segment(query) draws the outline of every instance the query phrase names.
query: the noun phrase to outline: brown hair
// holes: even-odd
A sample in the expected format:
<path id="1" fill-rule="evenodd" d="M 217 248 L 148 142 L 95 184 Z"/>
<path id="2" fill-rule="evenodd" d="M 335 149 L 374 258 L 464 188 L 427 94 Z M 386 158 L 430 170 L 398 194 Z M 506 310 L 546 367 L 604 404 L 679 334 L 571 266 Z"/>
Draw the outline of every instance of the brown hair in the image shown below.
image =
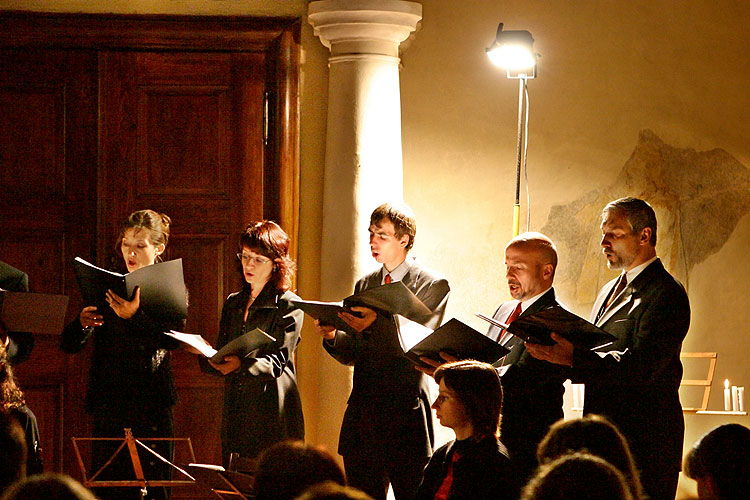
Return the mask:
<path id="1" fill-rule="evenodd" d="M 240 237 L 239 246 L 240 252 L 245 247 L 268 258 L 273 261 L 273 269 L 269 281 L 279 291 L 290 290 L 292 283 L 292 278 L 296 267 L 294 262 L 289 258 L 288 254 L 290 239 L 283 229 L 275 222 L 268 220 L 257 221 L 247 225 Z"/>
<path id="2" fill-rule="evenodd" d="M 551 462 L 540 466 L 537 470 L 535 475 L 524 488 L 520 500 L 632 500 L 633 498 L 622 474 L 618 469 L 601 458 L 585 453 L 572 453 L 558 458 Z"/>
<path id="3" fill-rule="evenodd" d="M 23 394 L 16 382 L 14 374 L 10 364 L 6 348 L 0 343 L 0 411 L 8 411 L 20 408 L 25 405 L 25 402 Z"/>
<path id="4" fill-rule="evenodd" d="M 602 416 L 592 414 L 579 419 L 565 421 L 561 420 L 552 425 L 544 438 L 538 446 L 537 457 L 540 464 L 547 463 L 564 455 L 576 452 L 586 452 L 602 458 L 616 467 L 624 476 L 634 498 L 643 498 L 643 492 L 635 462 L 625 437 L 611 421 Z"/>
<path id="5" fill-rule="evenodd" d="M 120 248 L 125 232 L 130 229 L 134 229 L 138 230 L 142 229 L 148 231 L 149 238 L 152 244 L 156 246 L 163 244 L 166 248 L 170 234 L 171 218 L 167 215 L 163 213 L 159 213 L 153 210 L 146 209 L 133 212 L 121 226 L 115 249 L 118 254 L 121 252 Z M 156 262 L 161 262 L 161 255 L 156 255 Z"/>
<path id="6" fill-rule="evenodd" d="M 443 380 L 446 387 L 454 391 L 473 427 L 473 433 L 472 438 L 480 439 L 489 436 L 498 436 L 502 405 L 502 389 L 499 377 L 495 368 L 486 363 L 473 360 L 465 360 L 454 362 L 446 363 L 438 367 L 433 376 L 438 385 Z"/>
<path id="7" fill-rule="evenodd" d="M 37 475 L 16 483 L 8 489 L 3 497 L 3 500 L 20 500 L 43 499 L 68 500 L 97 500 L 96 496 L 89 490 L 80 483 L 71 477 L 62 474 L 50 473 Z"/>
<path id="8" fill-rule="evenodd" d="M 405 234 L 409 236 L 409 240 L 405 248 L 408 252 L 413 247 L 416 231 L 416 221 L 412 210 L 405 204 L 396 205 L 388 203 L 384 203 L 375 209 L 372 213 L 370 219 L 370 225 L 376 225 L 385 219 L 391 222 L 394 226 L 395 236 L 400 239 Z"/>
<path id="9" fill-rule="evenodd" d="M 345 476 L 341 468 L 330 453 L 319 447 L 308 445 L 301 441 L 288 440 L 274 444 L 265 450 L 258 456 L 254 478 L 255 496 L 256 500 L 291 500 L 295 498 L 309 487 L 327 481 L 333 481 L 341 485 L 346 485 Z"/>

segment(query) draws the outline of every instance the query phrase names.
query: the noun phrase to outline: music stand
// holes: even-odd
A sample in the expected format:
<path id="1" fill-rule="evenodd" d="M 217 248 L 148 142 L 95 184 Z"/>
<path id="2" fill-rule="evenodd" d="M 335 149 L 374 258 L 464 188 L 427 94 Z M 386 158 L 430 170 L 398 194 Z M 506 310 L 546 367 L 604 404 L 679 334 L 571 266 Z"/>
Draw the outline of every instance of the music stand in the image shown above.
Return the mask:
<path id="1" fill-rule="evenodd" d="M 138 439 L 134 438 L 130 428 L 124 428 L 124 438 L 72 438 L 74 449 L 83 477 L 83 484 L 87 487 L 140 487 L 141 499 L 145 499 L 147 492 L 147 487 L 168 487 L 195 484 L 195 479 L 184 470 L 171 462 L 146 445 L 143 441 L 150 442 L 155 441 L 186 442 L 191 457 L 194 462 L 195 457 L 190 438 L 152 438 Z M 78 441 L 84 442 L 103 441 L 121 441 L 120 445 L 106 462 L 89 478 L 78 447 Z M 138 445 L 189 479 L 183 480 L 149 479 L 145 478 L 138 452 Z M 114 460 L 121 451 L 127 448 L 132 463 L 136 478 L 135 480 L 98 480 L 97 478 Z"/>
<path id="2" fill-rule="evenodd" d="M 252 476 L 239 472 L 230 470 L 226 470 L 221 466 L 206 464 L 198 464 L 192 463 L 187 466 L 195 477 L 197 482 L 201 483 L 215 493 L 220 500 L 229 500 L 232 498 L 238 498 L 241 500 L 248 500 L 252 497 L 251 493 L 252 487 Z"/>

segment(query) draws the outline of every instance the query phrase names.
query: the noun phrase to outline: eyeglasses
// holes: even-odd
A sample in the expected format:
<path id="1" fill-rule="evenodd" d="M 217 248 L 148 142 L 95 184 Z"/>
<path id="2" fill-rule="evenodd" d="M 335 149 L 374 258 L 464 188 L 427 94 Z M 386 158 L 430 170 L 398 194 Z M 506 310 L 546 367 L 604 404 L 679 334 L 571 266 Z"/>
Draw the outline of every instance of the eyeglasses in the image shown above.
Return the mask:
<path id="1" fill-rule="evenodd" d="M 244 264 L 251 262 L 258 266 L 263 265 L 271 261 L 270 259 L 263 257 L 258 256 L 254 257 L 243 253 L 237 253 L 236 255 L 237 259 L 241 261 Z"/>

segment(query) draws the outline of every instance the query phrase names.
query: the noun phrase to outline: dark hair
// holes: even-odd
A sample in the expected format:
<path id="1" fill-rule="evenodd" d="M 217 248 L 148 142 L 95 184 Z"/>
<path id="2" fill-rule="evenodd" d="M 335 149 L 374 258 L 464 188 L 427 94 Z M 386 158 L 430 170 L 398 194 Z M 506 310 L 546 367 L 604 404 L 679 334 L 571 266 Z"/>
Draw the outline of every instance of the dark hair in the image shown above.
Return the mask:
<path id="1" fill-rule="evenodd" d="M 372 497 L 362 491 L 352 487 L 344 486 L 331 481 L 328 481 L 309 487 L 304 493 L 296 498 L 296 500 L 373 500 Z"/>
<path id="2" fill-rule="evenodd" d="M 21 479 L 26 476 L 27 448 L 23 430 L 17 419 L 7 410 L 0 409 L 0 494 L 11 484 Z"/>
<path id="3" fill-rule="evenodd" d="M 254 479 L 255 500 L 292 500 L 310 486 L 327 481 L 332 481 L 342 485 L 346 484 L 344 473 L 341 468 L 331 454 L 321 448 L 305 444 L 301 441 L 289 441 L 277 443 L 264 450 L 258 457 Z"/>
<path id="4" fill-rule="evenodd" d="M 607 204 L 602 212 L 602 221 L 606 220 L 610 212 L 626 218 L 631 229 L 632 234 L 639 234 L 643 229 L 647 227 L 651 229 L 650 245 L 655 247 L 657 240 L 657 222 L 655 213 L 652 207 L 644 200 L 632 197 L 625 197 L 613 201 Z"/>
<path id="5" fill-rule="evenodd" d="M 632 496 L 620 471 L 600 457 L 584 453 L 573 453 L 559 458 L 538 468 L 535 475 L 523 490 L 521 500 L 632 500 Z"/>
<path id="6" fill-rule="evenodd" d="M 446 387 L 453 391 L 463 407 L 466 414 L 472 424 L 473 430 L 472 438 L 480 439 L 489 436 L 498 436 L 502 405 L 502 389 L 499 377 L 495 368 L 486 363 L 472 360 L 464 360 L 444 364 L 438 367 L 433 376 L 437 383 L 443 381 Z"/>
<path id="7" fill-rule="evenodd" d="M 737 500 L 747 498 L 750 491 L 750 455 L 748 451 L 750 447 L 750 429 L 739 424 L 725 424 L 717 427 L 701 437 L 693 446 L 686 456 L 684 462 L 684 469 L 687 476 L 693 479 L 712 479 L 717 491 L 719 500 Z"/>
<path id="8" fill-rule="evenodd" d="M 273 268 L 269 281 L 279 291 L 289 290 L 292 285 L 292 280 L 295 269 L 295 263 L 288 256 L 290 241 L 289 237 L 277 223 L 268 220 L 249 223 L 241 234 L 239 242 L 239 250 L 245 247 L 272 260 Z"/>
<path id="9" fill-rule="evenodd" d="M 416 233 L 416 222 L 412 209 L 405 204 L 396 205 L 388 203 L 384 203 L 375 209 L 372 213 L 370 219 L 370 225 L 377 225 L 382 221 L 386 219 L 393 224 L 396 238 L 400 238 L 405 234 L 409 236 L 409 240 L 405 248 L 408 252 L 413 246 Z"/>
<path id="10" fill-rule="evenodd" d="M 537 457 L 540 464 L 547 463 L 564 455 L 576 452 L 585 452 L 602 458 L 617 468 L 624 476 L 634 498 L 643 498 L 643 492 L 635 462 L 626 439 L 614 424 L 605 417 L 598 415 L 588 415 L 582 418 L 571 420 L 561 420 L 552 425 L 546 435 L 538 446 Z"/>
<path id="11" fill-rule="evenodd" d="M 32 476 L 11 486 L 2 497 L 2 500 L 96 500 L 95 495 L 76 480 L 68 476 L 60 474 L 43 474 Z"/>
<path id="12" fill-rule="evenodd" d="M 0 410 L 9 411 L 21 408 L 25 405 L 24 395 L 16 382 L 13 370 L 10 364 L 6 348 L 0 343 Z"/>
<path id="13" fill-rule="evenodd" d="M 155 247 L 162 244 L 166 247 L 169 239 L 171 222 L 171 218 L 165 214 L 148 209 L 133 212 L 121 226 L 117 242 L 115 246 L 116 253 L 121 252 L 120 248 L 126 231 L 130 229 L 134 229 L 138 230 L 142 229 L 148 231 L 149 235 L 149 239 Z M 161 262 L 161 255 L 156 255 L 156 262 Z"/>

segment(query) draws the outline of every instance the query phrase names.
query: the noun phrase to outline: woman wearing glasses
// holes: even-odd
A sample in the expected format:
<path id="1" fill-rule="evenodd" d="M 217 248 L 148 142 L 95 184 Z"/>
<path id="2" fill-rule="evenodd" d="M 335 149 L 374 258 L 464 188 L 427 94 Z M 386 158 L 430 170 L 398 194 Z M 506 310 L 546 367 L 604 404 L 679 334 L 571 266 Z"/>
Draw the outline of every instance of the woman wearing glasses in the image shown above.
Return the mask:
<path id="1" fill-rule="evenodd" d="M 245 284 L 241 290 L 228 296 L 223 307 L 217 349 L 239 336 L 258 328 L 274 338 L 274 342 L 264 346 L 244 357 L 229 354 L 220 365 L 201 358 L 201 366 L 205 372 L 225 377 L 224 404 L 222 426 L 222 455 L 226 466 L 230 453 L 238 453 L 240 457 L 253 458 L 270 445 L 286 439 L 304 439 L 304 428 L 301 404 L 296 381 L 293 355 L 299 341 L 304 312 L 294 309 L 290 301 L 298 298 L 289 290 L 295 265 L 288 255 L 289 237 L 275 222 L 265 220 L 249 224 L 241 234 L 238 257 L 241 262 Z"/>

